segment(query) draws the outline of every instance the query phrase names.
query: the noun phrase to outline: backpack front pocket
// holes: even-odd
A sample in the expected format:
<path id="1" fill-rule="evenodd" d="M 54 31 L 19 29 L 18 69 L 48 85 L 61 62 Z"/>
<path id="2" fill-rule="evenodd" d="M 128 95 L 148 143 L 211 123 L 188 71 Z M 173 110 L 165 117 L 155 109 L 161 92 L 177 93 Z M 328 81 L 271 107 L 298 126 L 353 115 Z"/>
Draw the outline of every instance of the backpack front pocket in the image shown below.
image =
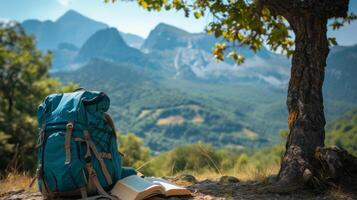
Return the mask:
<path id="1" fill-rule="evenodd" d="M 70 162 L 66 163 L 66 158 L 65 139 L 66 133 L 61 131 L 52 133 L 47 139 L 44 149 L 43 172 L 43 176 L 49 189 L 54 192 L 66 192 L 76 190 L 86 185 L 86 180 L 84 172 L 85 162 L 80 159 L 82 153 L 81 151 L 82 147 L 76 142 L 71 138 L 70 141 Z"/>

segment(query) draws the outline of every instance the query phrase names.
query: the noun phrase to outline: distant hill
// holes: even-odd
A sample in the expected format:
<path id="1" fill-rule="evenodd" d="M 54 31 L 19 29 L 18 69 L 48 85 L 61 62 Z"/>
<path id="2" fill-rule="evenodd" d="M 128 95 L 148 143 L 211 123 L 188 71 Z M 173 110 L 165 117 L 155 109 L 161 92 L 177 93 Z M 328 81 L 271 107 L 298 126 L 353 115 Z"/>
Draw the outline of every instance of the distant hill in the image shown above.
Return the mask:
<path id="1" fill-rule="evenodd" d="M 350 46 L 342 47 L 340 46 L 332 48 L 327 60 L 327 63 L 325 79 L 324 93 L 325 93 L 327 98 L 336 100 L 341 101 L 347 101 L 353 103 L 357 103 L 357 67 L 357 45 Z"/>
<path id="2" fill-rule="evenodd" d="M 349 152 L 357 156 L 357 145 L 356 147 L 357 141 L 357 108 L 355 108 L 333 122 L 327 126 L 326 139 L 327 144 L 330 145 L 336 145 L 345 148 Z"/>
<path id="3" fill-rule="evenodd" d="M 164 23 L 160 23 L 151 31 L 148 37 L 144 42 L 142 46 L 142 50 L 146 51 L 159 50 L 170 50 L 179 47 L 186 47 L 192 45 L 193 40 L 196 39 L 193 35 L 183 30 L 173 26 Z"/>
<path id="4" fill-rule="evenodd" d="M 65 13 L 59 18 L 55 21 L 45 20 L 47 21 L 42 21 L 34 19 L 26 20 L 22 22 L 22 26 L 26 29 L 27 33 L 35 36 L 38 44 L 38 48 L 45 50 L 53 50 L 57 48 L 60 43 L 70 43 L 80 48 L 88 38 L 98 30 L 105 29 L 109 27 L 107 24 L 94 20 L 83 15 L 74 10 L 70 10 Z M 120 32 L 121 35 L 126 42 L 126 43 L 135 48 L 140 48 L 144 40 L 143 38 L 137 35 L 129 33 Z"/>
<path id="5" fill-rule="evenodd" d="M 144 41 L 144 38 L 141 37 L 137 35 L 129 33 L 120 32 L 121 35 L 126 43 L 130 46 L 135 48 L 140 49 Z"/>
<path id="6" fill-rule="evenodd" d="M 263 48 L 256 54 L 251 50 L 246 47 L 239 48 L 239 52 L 244 55 L 247 59 L 245 64 L 241 66 L 236 66 L 228 58 L 226 62 L 217 62 L 212 56 L 212 50 L 216 43 L 222 41 L 222 39 L 217 39 L 213 36 L 202 33 L 190 33 L 181 29 L 164 23 L 159 23 L 151 32 L 141 48 L 143 52 L 148 53 L 149 57 L 160 61 L 165 71 L 168 72 L 168 76 L 190 80 L 201 81 L 219 82 L 262 83 L 267 83 L 272 85 L 279 86 L 286 84 L 289 76 L 288 59 L 280 55 L 275 54 Z"/>
<path id="7" fill-rule="evenodd" d="M 114 28 L 108 28 L 106 29 L 100 30 L 93 34 L 85 43 L 80 50 L 77 56 L 74 61 L 81 63 L 86 63 L 92 59 L 97 58 L 108 60 L 114 62 L 132 62 L 139 63 L 144 62 L 144 55 L 138 49 L 128 46 L 123 39 L 120 34 L 118 30 Z"/>
<path id="8" fill-rule="evenodd" d="M 52 64 L 52 71 L 56 71 L 67 70 L 71 67 L 68 66 L 70 66 L 77 55 L 79 50 L 76 46 L 70 43 L 60 43 L 58 46 L 58 48 L 54 50 L 52 50 L 53 55 Z"/>
<path id="9" fill-rule="evenodd" d="M 22 23 L 22 25 L 29 34 L 34 34 L 37 40 L 39 48 L 45 50 L 52 49 L 56 49 L 60 43 L 69 43 L 73 44 L 79 48 L 92 34 L 101 29 L 104 29 L 108 27 L 106 24 L 88 18 L 73 10 L 69 10 L 63 15 L 54 22 L 50 21 L 46 21 L 42 22 L 38 20 L 27 20 Z"/>
<path id="10" fill-rule="evenodd" d="M 141 48 L 144 52 L 157 51 L 171 50 L 176 48 L 180 48 L 201 49 L 205 51 L 210 53 L 217 42 L 221 42 L 224 40 L 221 38 L 216 39 L 213 35 L 209 35 L 205 32 L 199 33 L 191 33 L 177 27 L 164 23 L 160 23 L 150 32 L 148 38 L 144 42 Z M 249 58 L 255 55 L 254 52 L 245 47 L 240 49 L 242 54 Z M 264 48 L 257 54 L 263 57 L 268 57 L 271 53 Z"/>
<path id="11" fill-rule="evenodd" d="M 97 31 L 107 29 L 109 26 L 101 22 L 96 21 L 85 16 L 73 10 L 69 10 L 55 21 L 25 20 L 22 25 L 27 33 L 36 37 L 37 44 L 38 48 L 44 51 L 49 50 L 53 52 L 53 66 L 52 71 L 70 70 L 82 66 L 74 63 L 74 60 L 77 56 L 79 48 Z M 134 34 L 119 32 L 127 45 L 139 49 L 142 44 L 144 39 Z M 63 44 L 71 45 L 76 47 L 76 49 L 67 49 L 63 48 Z"/>

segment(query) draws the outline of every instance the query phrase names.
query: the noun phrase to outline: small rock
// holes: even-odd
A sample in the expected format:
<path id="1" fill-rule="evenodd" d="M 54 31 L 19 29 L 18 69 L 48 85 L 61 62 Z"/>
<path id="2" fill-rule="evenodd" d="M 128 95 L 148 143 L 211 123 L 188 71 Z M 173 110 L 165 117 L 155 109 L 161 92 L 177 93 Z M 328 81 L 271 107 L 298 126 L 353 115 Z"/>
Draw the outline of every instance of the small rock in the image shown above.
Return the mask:
<path id="1" fill-rule="evenodd" d="M 196 183 L 198 182 L 196 178 L 192 175 L 188 174 L 182 174 L 175 178 L 177 181 L 185 181 L 191 183 Z"/>
<path id="2" fill-rule="evenodd" d="M 305 169 L 303 175 L 303 181 L 306 182 L 310 181 L 312 177 L 312 173 L 309 169 Z"/>
<path id="3" fill-rule="evenodd" d="M 236 183 L 240 182 L 239 179 L 233 176 L 222 176 L 219 181 L 219 183 L 223 183 L 225 184 L 232 183 Z"/>
<path id="4" fill-rule="evenodd" d="M 212 181 L 208 179 L 203 179 L 205 180 L 200 181 L 197 183 L 195 184 L 197 185 L 201 185 L 208 184 L 212 183 Z"/>

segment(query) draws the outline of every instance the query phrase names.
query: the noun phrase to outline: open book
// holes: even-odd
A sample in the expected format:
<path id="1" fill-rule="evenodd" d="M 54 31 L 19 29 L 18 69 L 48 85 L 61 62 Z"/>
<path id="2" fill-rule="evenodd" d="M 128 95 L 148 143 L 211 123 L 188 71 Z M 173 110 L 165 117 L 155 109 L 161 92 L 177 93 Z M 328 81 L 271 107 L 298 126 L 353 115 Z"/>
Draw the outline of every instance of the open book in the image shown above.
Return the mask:
<path id="1" fill-rule="evenodd" d="M 157 195 L 172 196 L 187 195 L 191 195 L 190 191 L 187 189 L 176 185 L 166 180 L 159 178 L 142 178 L 136 175 L 132 175 L 118 181 L 115 185 L 111 191 L 111 194 L 117 197 L 122 200 L 140 200 L 148 198 Z"/>

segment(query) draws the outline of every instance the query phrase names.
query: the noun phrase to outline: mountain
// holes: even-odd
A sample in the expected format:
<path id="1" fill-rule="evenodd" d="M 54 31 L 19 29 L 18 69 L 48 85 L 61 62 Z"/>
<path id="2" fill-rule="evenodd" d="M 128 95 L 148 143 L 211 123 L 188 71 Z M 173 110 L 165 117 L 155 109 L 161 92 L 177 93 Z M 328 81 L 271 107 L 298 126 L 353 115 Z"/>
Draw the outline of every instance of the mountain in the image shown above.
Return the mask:
<path id="1" fill-rule="evenodd" d="M 357 103 L 357 94 L 356 90 L 357 86 L 357 45 L 352 46 L 339 46 L 332 48 L 327 60 L 327 65 L 326 69 L 324 90 L 326 97 L 332 99 L 340 101 L 346 101 L 352 103 Z"/>
<path id="2" fill-rule="evenodd" d="M 144 52 L 159 51 L 171 50 L 177 48 L 200 49 L 210 53 L 217 42 L 223 41 L 222 37 L 217 39 L 213 36 L 203 32 L 201 33 L 190 33 L 184 30 L 174 26 L 164 23 L 160 23 L 150 32 L 148 38 L 144 42 L 141 48 Z M 255 53 L 246 47 L 240 48 L 241 53 L 247 57 L 251 57 L 255 55 Z M 264 48 L 258 53 L 259 56 L 264 57 L 268 57 L 271 53 Z"/>
<path id="3" fill-rule="evenodd" d="M 47 21 L 41 21 L 33 19 L 23 21 L 22 25 L 28 34 L 35 35 L 37 42 L 38 47 L 42 50 L 55 50 L 60 43 L 70 43 L 80 48 L 88 38 L 93 34 L 99 30 L 108 28 L 109 26 L 107 24 L 93 20 L 73 10 L 70 10 L 65 13 L 59 18 L 55 21 L 45 20 Z M 127 44 L 133 47 L 138 48 L 140 47 L 143 41 L 141 37 L 134 34 L 120 32 Z"/>
<path id="4" fill-rule="evenodd" d="M 191 33 L 170 25 L 162 23 L 155 27 L 150 33 L 148 37 L 145 41 L 138 36 L 131 34 L 119 32 L 123 39 L 118 39 L 117 32 L 110 37 L 115 43 L 108 42 L 105 37 L 97 34 L 98 31 L 103 31 L 109 27 L 106 24 L 90 19 L 72 10 L 70 10 L 54 22 L 50 21 L 41 22 L 37 20 L 27 20 L 22 23 L 26 31 L 36 36 L 39 48 L 43 50 L 51 50 L 54 56 L 52 71 L 69 70 L 80 67 L 91 58 L 100 58 L 110 60 L 114 62 L 139 62 L 135 64 L 144 64 L 153 68 L 157 68 L 161 66 L 159 72 L 162 76 L 195 81 L 228 82 L 259 83 L 275 85 L 280 87 L 286 83 L 288 79 L 288 60 L 281 56 L 272 53 L 263 48 L 260 52 L 256 55 L 246 47 L 241 47 L 240 52 L 245 55 L 247 59 L 243 67 L 239 67 L 230 62 L 217 62 L 211 55 L 211 51 L 218 39 L 204 33 Z M 70 44 L 80 48 L 80 51 L 72 49 L 64 49 L 58 46 L 63 43 Z M 133 47 L 138 48 L 140 45 L 142 51 L 147 53 L 145 57 L 140 52 L 128 47 Z M 271 68 L 277 68 L 273 74 Z M 126 44 L 122 44 L 124 40 Z"/>
<path id="5" fill-rule="evenodd" d="M 34 35 L 36 39 L 38 49 L 45 50 L 56 48 L 59 42 L 60 33 L 58 35 L 59 29 L 54 22 L 48 20 L 42 22 L 38 20 L 27 20 L 22 23 L 22 25 L 27 33 L 27 34 Z"/>
<path id="6" fill-rule="evenodd" d="M 173 49 L 179 47 L 190 47 L 191 44 L 192 46 L 192 41 L 195 37 L 193 35 L 183 30 L 173 26 L 164 23 L 160 23 L 150 32 L 148 37 L 145 41 L 142 46 L 142 50 L 148 52 L 148 51 L 157 50 L 162 50 L 160 51 Z"/>
<path id="7" fill-rule="evenodd" d="M 56 24 L 59 28 L 59 34 L 61 34 L 61 42 L 64 42 L 71 43 L 79 47 L 89 38 L 92 34 L 101 29 L 104 29 L 108 27 L 106 24 L 96 21 L 84 16 L 77 12 L 73 10 L 69 10 L 55 22 Z"/>
<path id="8" fill-rule="evenodd" d="M 33 34 L 36 36 L 38 44 L 38 48 L 43 49 L 41 50 L 56 49 L 59 43 L 70 43 L 80 47 L 91 35 L 97 31 L 108 27 L 106 24 L 92 20 L 93 19 L 88 18 L 73 10 L 69 10 L 63 15 L 54 22 L 50 21 L 46 21 L 42 22 L 38 20 L 27 20 L 22 23 L 22 25 L 29 34 Z"/>
<path id="9" fill-rule="evenodd" d="M 114 28 L 109 28 L 100 30 L 93 34 L 83 45 L 74 61 L 78 63 L 85 63 L 89 61 L 94 58 L 100 58 L 105 60 L 109 60 L 113 62 L 130 62 L 141 63 L 145 62 L 144 58 L 145 56 L 138 49 L 128 46 L 123 39 L 120 34 L 118 30 Z"/>
<path id="10" fill-rule="evenodd" d="M 121 35 L 125 41 L 128 45 L 135 48 L 140 49 L 144 41 L 144 38 L 141 37 L 137 35 L 129 33 L 120 32 Z"/>
<path id="11" fill-rule="evenodd" d="M 238 66 L 228 59 L 226 62 L 217 62 L 212 56 L 212 49 L 216 43 L 221 41 L 221 39 L 217 39 L 205 33 L 191 33 L 167 24 L 161 23 L 154 28 L 150 33 L 148 37 L 145 41 L 141 49 L 151 57 L 156 60 L 160 60 L 165 71 L 172 77 L 200 81 L 224 82 L 257 83 L 269 84 L 280 87 L 287 83 L 289 75 L 289 60 L 282 56 L 273 53 L 263 48 L 256 54 L 251 50 L 246 47 L 241 47 L 238 51 L 246 57 L 246 61 L 244 65 Z"/>
<path id="12" fill-rule="evenodd" d="M 70 43 L 60 43 L 57 48 L 58 49 L 52 50 L 53 57 L 52 62 L 52 71 L 55 71 L 68 70 L 78 53 L 79 49 L 74 45 Z"/>

